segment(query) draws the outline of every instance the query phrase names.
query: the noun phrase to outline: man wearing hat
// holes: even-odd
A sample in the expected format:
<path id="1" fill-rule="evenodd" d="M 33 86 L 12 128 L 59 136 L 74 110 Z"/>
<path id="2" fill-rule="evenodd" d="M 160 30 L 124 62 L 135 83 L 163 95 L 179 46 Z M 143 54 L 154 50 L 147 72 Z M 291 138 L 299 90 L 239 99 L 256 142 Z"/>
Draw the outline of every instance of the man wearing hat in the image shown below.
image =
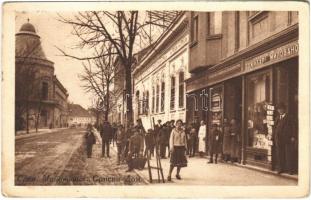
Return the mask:
<path id="1" fill-rule="evenodd" d="M 297 136 L 294 131 L 292 125 L 292 120 L 290 116 L 286 112 L 286 107 L 284 103 L 280 103 L 277 107 L 278 114 L 279 114 L 276 120 L 275 126 L 274 141 L 276 157 L 276 166 L 279 174 L 284 172 L 288 172 L 293 175 L 295 163 L 295 149 L 297 142 Z"/>

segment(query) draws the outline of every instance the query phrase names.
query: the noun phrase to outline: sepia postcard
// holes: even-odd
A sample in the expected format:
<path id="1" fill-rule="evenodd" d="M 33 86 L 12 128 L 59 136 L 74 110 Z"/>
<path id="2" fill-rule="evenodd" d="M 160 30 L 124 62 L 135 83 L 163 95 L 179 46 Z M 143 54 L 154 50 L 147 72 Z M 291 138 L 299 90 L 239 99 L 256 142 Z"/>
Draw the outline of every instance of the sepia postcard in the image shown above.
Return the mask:
<path id="1" fill-rule="evenodd" d="M 8 197 L 69 197 L 142 198 L 237 198 L 284 198 L 305 197 L 309 195 L 310 119 L 309 95 L 310 88 L 309 3 L 296 1 L 218 2 L 131 2 L 7 2 L 3 4 L 2 43 L 2 195 Z"/>

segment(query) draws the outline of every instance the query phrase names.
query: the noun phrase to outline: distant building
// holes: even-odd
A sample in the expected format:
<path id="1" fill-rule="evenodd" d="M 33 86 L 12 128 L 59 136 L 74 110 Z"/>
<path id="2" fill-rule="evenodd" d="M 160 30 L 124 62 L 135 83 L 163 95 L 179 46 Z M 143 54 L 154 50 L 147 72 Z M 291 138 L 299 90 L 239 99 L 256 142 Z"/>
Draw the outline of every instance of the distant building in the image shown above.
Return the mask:
<path id="1" fill-rule="evenodd" d="M 96 120 L 96 117 L 94 116 L 80 105 L 76 104 L 68 104 L 69 115 L 68 116 L 68 122 L 69 126 L 79 126 L 84 127 L 88 124 L 95 124 Z"/>
<path id="2" fill-rule="evenodd" d="M 65 127 L 67 124 L 67 103 L 68 93 L 66 89 L 54 74 L 54 63 L 47 59 L 41 45 L 40 37 L 36 32 L 35 27 L 29 23 L 24 23 L 21 27 L 18 33 L 16 33 L 15 61 L 16 75 L 15 83 L 16 93 L 15 108 L 16 130 L 30 129 L 39 128 L 48 128 Z"/>

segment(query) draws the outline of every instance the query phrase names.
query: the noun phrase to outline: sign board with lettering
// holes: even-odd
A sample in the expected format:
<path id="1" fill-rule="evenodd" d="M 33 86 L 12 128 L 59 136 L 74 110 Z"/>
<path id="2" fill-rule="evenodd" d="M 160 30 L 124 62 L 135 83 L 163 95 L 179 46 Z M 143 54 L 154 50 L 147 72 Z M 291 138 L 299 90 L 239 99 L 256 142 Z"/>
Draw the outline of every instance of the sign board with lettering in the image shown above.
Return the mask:
<path id="1" fill-rule="evenodd" d="M 266 66 L 283 60 L 288 59 L 294 56 L 297 56 L 299 50 L 298 41 L 296 41 L 285 45 L 269 51 L 260 55 L 245 61 L 244 70 L 244 72 L 248 72 L 256 70 L 264 66 Z"/>

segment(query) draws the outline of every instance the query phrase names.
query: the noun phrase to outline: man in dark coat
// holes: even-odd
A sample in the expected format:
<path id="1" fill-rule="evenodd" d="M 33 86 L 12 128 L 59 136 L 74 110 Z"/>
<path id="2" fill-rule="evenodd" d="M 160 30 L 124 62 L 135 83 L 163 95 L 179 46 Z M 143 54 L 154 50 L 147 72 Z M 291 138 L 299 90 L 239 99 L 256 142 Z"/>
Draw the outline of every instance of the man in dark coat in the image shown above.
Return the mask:
<path id="1" fill-rule="evenodd" d="M 137 158 L 142 157 L 144 148 L 144 142 L 143 138 L 140 134 L 138 130 L 136 128 L 132 131 L 134 131 L 134 135 L 130 138 L 129 143 L 129 152 L 127 160 L 128 168 L 128 169 L 126 172 L 132 171 L 137 163 L 134 163 L 135 161 L 136 160 L 132 158 Z"/>
<path id="2" fill-rule="evenodd" d="M 209 147 L 210 153 L 210 161 L 207 163 L 213 163 L 213 155 L 215 155 L 215 164 L 217 164 L 218 153 L 219 154 L 223 153 L 222 152 L 222 133 L 218 128 L 218 124 L 213 124 L 212 127 L 213 127 L 209 138 L 210 143 Z"/>
<path id="3" fill-rule="evenodd" d="M 105 121 L 101 128 L 100 133 L 102 140 L 102 157 L 104 157 L 106 152 L 108 158 L 110 158 L 109 152 L 110 148 L 109 146 L 111 141 L 112 133 L 112 129 L 109 123 L 110 122 Z"/>
<path id="4" fill-rule="evenodd" d="M 198 118 L 195 118 L 192 124 L 192 127 L 195 128 L 196 133 L 193 135 L 192 136 L 196 138 L 193 138 L 192 142 L 193 150 L 193 155 L 194 157 L 198 146 L 198 134 L 200 126 L 200 124 Z"/>
<path id="5" fill-rule="evenodd" d="M 154 156 L 154 151 L 155 143 L 154 134 L 152 129 L 148 129 L 148 130 L 145 136 L 145 144 L 146 146 L 144 156 L 147 156 L 149 151 L 150 155 Z"/>
<path id="6" fill-rule="evenodd" d="M 155 139 L 156 151 L 158 151 L 159 154 L 159 150 L 161 155 L 161 149 L 160 140 L 160 136 L 161 132 L 160 134 L 162 127 L 161 120 L 156 121 L 158 122 L 158 123 L 154 125 L 154 135 Z"/>
<path id="7" fill-rule="evenodd" d="M 279 174 L 284 172 L 287 171 L 291 174 L 295 173 L 294 172 L 295 161 L 295 149 L 297 146 L 297 137 L 296 133 L 293 129 L 292 125 L 293 123 L 291 118 L 286 112 L 286 108 L 285 106 L 282 102 L 279 106 L 278 104 L 277 110 L 279 115 L 276 121 L 275 125 L 274 142 L 277 159 L 276 158 L 278 171 Z"/>
<path id="8" fill-rule="evenodd" d="M 162 159 L 166 159 L 166 147 L 168 146 L 169 140 L 167 137 L 168 131 L 168 129 L 167 124 L 164 124 L 159 130 L 159 136 L 160 152 L 160 156 Z"/>

